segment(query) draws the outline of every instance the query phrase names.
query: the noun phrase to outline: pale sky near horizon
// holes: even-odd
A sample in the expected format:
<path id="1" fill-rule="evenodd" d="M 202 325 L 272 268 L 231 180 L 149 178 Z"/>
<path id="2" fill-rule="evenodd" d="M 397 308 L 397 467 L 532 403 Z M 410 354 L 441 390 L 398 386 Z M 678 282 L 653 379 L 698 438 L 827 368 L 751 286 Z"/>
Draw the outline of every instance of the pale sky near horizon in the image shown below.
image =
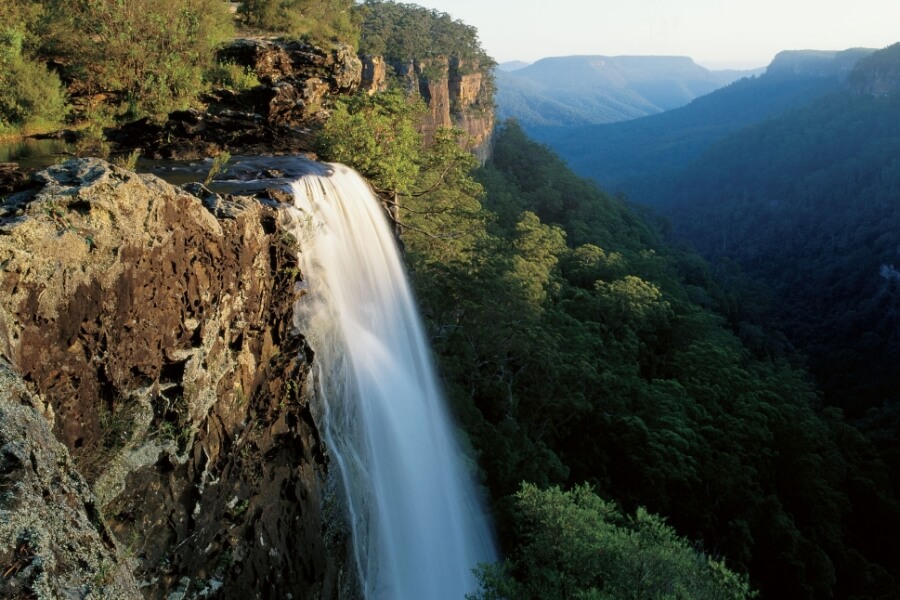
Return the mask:
<path id="1" fill-rule="evenodd" d="M 575 55 L 679 55 L 692 57 L 696 62 L 710 68 L 752 68 L 766 66 L 778 51 L 793 49 L 839 50 L 854 47 L 882 48 L 900 40 L 900 0 L 640 0 L 410 0 L 417 4 L 444 12 L 477 28 L 483 47 L 498 62 L 517 60 L 532 62 L 543 57 Z"/>

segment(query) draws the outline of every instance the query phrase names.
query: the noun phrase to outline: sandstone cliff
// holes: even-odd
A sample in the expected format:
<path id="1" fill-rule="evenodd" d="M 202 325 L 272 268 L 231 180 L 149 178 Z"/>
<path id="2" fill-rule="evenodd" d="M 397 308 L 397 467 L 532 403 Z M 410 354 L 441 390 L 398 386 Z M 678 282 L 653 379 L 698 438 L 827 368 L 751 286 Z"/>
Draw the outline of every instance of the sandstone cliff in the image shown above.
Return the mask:
<path id="1" fill-rule="evenodd" d="M 279 224 L 279 206 L 246 197 L 221 198 L 203 191 L 205 202 L 150 175 L 137 175 L 93 158 L 58 165 L 38 174 L 40 188 L 8 197 L 0 209 L 0 358 L 11 367 L 0 367 L 0 566 L 0 596 L 137 598 L 160 598 L 200 598 L 227 588 L 227 598 L 331 598 L 339 584 L 342 531 L 326 528 L 329 495 L 326 489 L 326 459 L 306 396 L 308 351 L 291 324 L 297 274 L 294 250 Z"/>
<path id="2" fill-rule="evenodd" d="M 140 148 L 144 156 L 151 158 L 196 159 L 226 151 L 237 154 L 295 154 L 314 151 L 314 132 L 327 119 L 336 98 L 362 90 L 372 93 L 386 90 L 393 77 L 411 93 L 420 94 L 429 109 L 420 127 L 427 140 L 441 127 L 456 127 L 468 136 L 468 147 L 483 160 L 487 158 L 491 133 L 495 122 L 493 98 L 494 83 L 488 67 L 472 61 L 441 57 L 388 63 L 381 57 L 357 57 L 349 47 L 339 45 L 326 49 L 290 40 L 248 38 L 235 40 L 220 51 L 219 59 L 253 70 L 261 84 L 244 92 L 217 88 L 204 96 L 208 108 L 172 112 L 164 125 L 158 125 L 147 119 L 126 125 L 110 133 L 111 139 L 124 148 Z"/>
<path id="3" fill-rule="evenodd" d="M 361 88 L 370 92 L 380 91 L 386 88 L 389 77 L 395 76 L 406 89 L 420 94 L 428 107 L 428 113 L 422 124 L 422 133 L 429 139 L 437 129 L 444 127 L 455 127 L 464 131 L 470 139 L 470 149 L 485 157 L 494 123 L 493 82 L 487 69 L 476 63 L 455 58 L 440 57 L 388 63 L 380 57 L 363 56 L 363 64 Z"/>

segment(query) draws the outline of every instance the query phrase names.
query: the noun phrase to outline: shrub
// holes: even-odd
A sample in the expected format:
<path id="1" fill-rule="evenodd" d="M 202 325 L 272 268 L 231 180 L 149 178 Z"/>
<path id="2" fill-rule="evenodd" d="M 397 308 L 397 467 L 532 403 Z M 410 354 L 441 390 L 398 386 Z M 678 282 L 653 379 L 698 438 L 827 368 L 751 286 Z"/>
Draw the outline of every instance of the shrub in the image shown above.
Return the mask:
<path id="1" fill-rule="evenodd" d="M 123 95 L 130 107 L 130 117 L 145 115 L 161 117 L 172 110 L 188 107 L 202 88 L 204 72 L 213 65 L 216 47 L 233 36 L 233 23 L 225 3 L 218 0 L 131 0 L 124 2 L 113 0 L 50 0 L 46 3 L 48 16 L 43 51 L 60 58 L 65 65 L 65 75 L 78 83 L 80 91 L 88 94 L 115 92 Z"/>
<path id="2" fill-rule="evenodd" d="M 218 62 L 207 74 L 206 78 L 209 83 L 216 87 L 228 88 L 236 91 L 245 91 L 261 84 L 254 70 L 250 67 L 243 67 L 227 60 L 226 62 Z"/>
<path id="3" fill-rule="evenodd" d="M 754 597 L 745 578 L 727 569 L 724 564 L 696 550 L 660 518 L 639 508 L 634 516 L 624 517 L 613 504 L 602 500 L 585 485 L 566 492 L 556 488 L 541 490 L 534 485 L 523 484 L 516 497 L 521 544 L 510 561 L 500 565 L 482 566 L 479 575 L 484 589 L 475 598 L 486 600 L 505 598 L 532 598 L 546 600 L 569 598 L 596 599 L 689 599 L 744 600 Z"/>
<path id="4" fill-rule="evenodd" d="M 41 63 L 23 56 L 22 49 L 23 33 L 12 28 L 0 32 L 0 127 L 4 128 L 40 125 L 53 125 L 63 120 L 67 112 L 66 97 L 62 84 L 58 76 Z"/>

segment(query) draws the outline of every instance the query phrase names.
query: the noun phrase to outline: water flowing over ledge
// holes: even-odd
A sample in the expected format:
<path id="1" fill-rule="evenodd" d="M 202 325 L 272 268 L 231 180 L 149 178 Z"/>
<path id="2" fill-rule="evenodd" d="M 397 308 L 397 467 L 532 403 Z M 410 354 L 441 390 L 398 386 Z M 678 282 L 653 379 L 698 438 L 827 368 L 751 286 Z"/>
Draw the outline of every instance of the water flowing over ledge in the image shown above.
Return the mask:
<path id="1" fill-rule="evenodd" d="M 385 213 L 364 179 L 343 165 L 329 165 L 293 184 L 295 230 L 300 250 L 300 266 L 308 291 L 295 308 L 295 319 L 315 352 L 317 419 L 340 474 L 347 499 L 355 560 L 364 597 L 380 599 L 460 599 L 477 587 L 472 570 L 478 563 L 497 560 L 488 520 L 469 474 L 463 469 L 448 413 L 435 374 L 415 304 Z"/>

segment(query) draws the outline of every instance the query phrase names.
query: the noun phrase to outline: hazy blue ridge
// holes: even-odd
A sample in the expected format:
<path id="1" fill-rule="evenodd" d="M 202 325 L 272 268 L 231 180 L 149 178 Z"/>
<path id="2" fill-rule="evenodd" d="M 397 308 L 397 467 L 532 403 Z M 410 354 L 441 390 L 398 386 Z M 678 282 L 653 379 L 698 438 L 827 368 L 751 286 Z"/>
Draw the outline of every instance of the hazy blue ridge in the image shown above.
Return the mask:
<path id="1" fill-rule="evenodd" d="M 743 78 L 674 110 L 624 122 L 576 127 L 538 125 L 526 126 L 530 134 L 558 152 L 578 174 L 595 179 L 607 189 L 623 192 L 638 203 L 651 204 L 666 203 L 667 193 L 661 182 L 699 157 L 714 143 L 741 129 L 794 108 L 801 107 L 838 90 L 844 85 L 855 62 L 874 51 L 866 49 L 852 49 L 838 52 L 792 51 L 779 53 L 764 74 Z"/>
<path id="2" fill-rule="evenodd" d="M 533 126 L 579 126 L 588 124 L 609 123 L 654 114 L 681 106 L 746 74 L 739 71 L 709 71 L 686 57 L 656 56 L 568 56 L 545 58 L 517 70 L 497 69 L 497 94 L 498 114 L 500 118 L 516 118 L 528 131 Z"/>

